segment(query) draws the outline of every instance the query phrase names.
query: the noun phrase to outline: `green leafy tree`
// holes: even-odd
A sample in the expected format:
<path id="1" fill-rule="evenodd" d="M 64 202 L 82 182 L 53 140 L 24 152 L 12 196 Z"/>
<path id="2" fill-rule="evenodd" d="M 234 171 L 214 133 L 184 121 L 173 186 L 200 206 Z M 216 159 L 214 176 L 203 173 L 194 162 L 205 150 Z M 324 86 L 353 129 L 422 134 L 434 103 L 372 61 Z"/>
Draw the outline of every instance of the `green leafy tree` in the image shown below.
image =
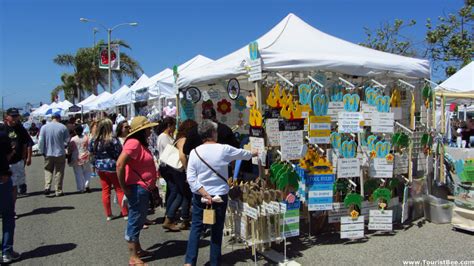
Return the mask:
<path id="1" fill-rule="evenodd" d="M 78 85 L 75 79 L 75 74 L 63 73 L 61 77 L 62 84 L 53 89 L 51 93 L 51 99 L 54 100 L 59 93 L 63 92 L 65 97 L 68 101 L 75 102 L 75 101 L 78 97 L 79 92 Z"/>
<path id="2" fill-rule="evenodd" d="M 408 22 L 398 19 L 396 19 L 393 24 L 386 22 L 382 23 L 380 27 L 374 30 L 367 27 L 364 27 L 366 38 L 365 42 L 359 44 L 360 45 L 374 49 L 386 52 L 402 55 L 409 56 L 413 56 L 417 55 L 416 49 L 412 39 L 401 33 L 405 29 L 416 25 L 416 20 L 411 20 Z"/>
<path id="3" fill-rule="evenodd" d="M 107 77 L 108 73 L 107 69 L 100 69 L 98 64 L 100 47 L 105 42 L 101 41 L 94 47 L 86 48 L 81 48 L 74 54 L 61 54 L 56 56 L 53 60 L 55 63 L 61 66 L 73 67 L 74 71 L 74 76 L 78 92 L 80 101 L 85 93 L 90 93 L 97 94 L 99 85 L 105 90 L 107 87 L 108 78 Z M 120 54 L 120 71 L 112 71 L 112 82 L 122 83 L 124 77 L 130 77 L 134 79 L 137 79 L 143 71 L 139 63 L 134 59 L 122 51 Z M 118 44 L 123 48 L 132 49 L 127 43 L 122 40 L 116 40 L 111 43 Z"/>
<path id="4" fill-rule="evenodd" d="M 427 28 L 426 41 L 428 46 L 427 55 L 431 60 L 435 71 L 442 69 L 447 76 L 451 76 L 458 70 L 472 61 L 474 54 L 474 15 L 473 10 L 474 4 L 474 0 L 466 0 L 464 5 L 460 10 L 455 13 L 451 13 L 447 15 L 438 17 L 438 24 L 433 26 L 431 19 L 427 19 Z"/>

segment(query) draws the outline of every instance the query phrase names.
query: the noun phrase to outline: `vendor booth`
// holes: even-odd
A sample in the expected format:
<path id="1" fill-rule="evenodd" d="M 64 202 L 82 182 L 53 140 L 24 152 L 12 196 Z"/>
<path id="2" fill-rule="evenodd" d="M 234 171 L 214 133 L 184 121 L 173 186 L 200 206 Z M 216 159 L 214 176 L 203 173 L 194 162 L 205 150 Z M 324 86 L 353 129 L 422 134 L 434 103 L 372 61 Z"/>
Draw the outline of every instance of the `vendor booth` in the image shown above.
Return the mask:
<path id="1" fill-rule="evenodd" d="M 285 241 L 289 237 L 299 236 L 302 229 L 311 234 L 332 231 L 340 232 L 340 238 L 352 240 L 367 237 L 366 233 L 393 232 L 393 223 L 400 223 L 418 216 L 411 199 L 423 196 L 424 169 L 421 163 L 425 157 L 422 136 L 424 130 L 419 111 L 424 99 L 422 93 L 423 78 L 430 76 L 429 61 L 381 52 L 344 41 L 313 28 L 291 13 L 286 18 L 257 40 L 242 48 L 202 67 L 185 73 L 179 67 L 175 69 L 176 86 L 179 90 L 179 120 L 192 119 L 199 121 L 201 110 L 213 107 L 218 113 L 217 120 L 234 128 L 248 149 L 259 150 L 260 157 L 252 162 L 257 173 L 252 181 L 245 180 L 237 170 L 230 182 L 228 232 L 251 247 L 255 255 L 257 250 L 266 251 L 273 242 Z"/>

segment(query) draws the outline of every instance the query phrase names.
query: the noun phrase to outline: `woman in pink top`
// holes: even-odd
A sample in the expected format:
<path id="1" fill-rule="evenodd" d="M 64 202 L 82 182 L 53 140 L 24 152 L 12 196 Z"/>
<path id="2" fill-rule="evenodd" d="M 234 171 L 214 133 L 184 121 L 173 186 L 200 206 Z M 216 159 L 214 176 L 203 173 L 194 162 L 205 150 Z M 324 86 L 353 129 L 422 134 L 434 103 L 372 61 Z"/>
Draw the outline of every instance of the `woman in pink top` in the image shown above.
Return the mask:
<path id="1" fill-rule="evenodd" d="M 139 258 L 152 255 L 151 253 L 141 248 L 139 240 L 140 231 L 145 223 L 149 203 L 150 191 L 156 186 L 157 172 L 152 153 L 148 148 L 148 138 L 151 134 L 151 128 L 159 124 L 149 122 L 146 117 L 138 116 L 133 119 L 131 123 L 131 130 L 124 143 L 122 152 L 117 161 L 117 171 L 120 185 L 125 193 L 128 200 L 129 213 L 129 217 L 125 235 L 130 253 L 129 265 L 143 265 L 143 261 Z"/>

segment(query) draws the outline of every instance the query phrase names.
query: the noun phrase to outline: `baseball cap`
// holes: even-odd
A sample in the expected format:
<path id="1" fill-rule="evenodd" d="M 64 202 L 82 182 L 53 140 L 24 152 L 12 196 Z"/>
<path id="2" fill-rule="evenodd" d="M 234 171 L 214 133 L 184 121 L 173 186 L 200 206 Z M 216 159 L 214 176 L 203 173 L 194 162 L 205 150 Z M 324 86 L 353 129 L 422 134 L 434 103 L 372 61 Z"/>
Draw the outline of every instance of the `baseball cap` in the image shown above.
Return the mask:
<path id="1" fill-rule="evenodd" d="M 20 114 L 18 109 L 16 108 L 11 108 L 7 109 L 7 115 L 12 116 L 19 116 Z"/>
<path id="2" fill-rule="evenodd" d="M 60 119 L 61 117 L 61 116 L 60 112 L 54 112 L 56 113 L 52 113 L 51 116 L 52 118 L 56 118 Z"/>

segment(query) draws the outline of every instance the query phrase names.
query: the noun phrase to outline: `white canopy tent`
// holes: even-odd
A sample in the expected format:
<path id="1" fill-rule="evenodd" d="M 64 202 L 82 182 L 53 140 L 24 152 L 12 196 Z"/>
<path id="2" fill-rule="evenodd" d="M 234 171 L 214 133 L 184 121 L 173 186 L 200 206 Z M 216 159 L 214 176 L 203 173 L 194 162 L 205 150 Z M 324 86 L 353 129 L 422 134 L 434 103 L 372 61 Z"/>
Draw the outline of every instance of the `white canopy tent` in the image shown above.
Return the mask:
<path id="1" fill-rule="evenodd" d="M 99 106 L 99 104 L 110 99 L 112 96 L 113 95 L 108 92 L 104 91 L 90 102 L 83 105 L 83 111 L 85 112 L 101 110 Z"/>
<path id="2" fill-rule="evenodd" d="M 94 100 L 97 96 L 93 94 L 92 94 L 85 99 L 78 103 L 77 106 L 82 107 L 80 108 L 84 109 L 84 106 L 88 104 Z M 74 112 L 68 112 L 68 115 L 80 114 L 83 111 L 84 111 L 84 113 L 87 113 L 88 111 L 87 112 L 83 110 L 82 109 L 82 111 Z"/>
<path id="3" fill-rule="evenodd" d="M 363 76 L 369 76 L 384 75 L 389 77 L 412 78 L 428 78 L 430 74 L 429 62 L 426 60 L 411 58 L 379 51 L 354 44 L 322 32 L 306 23 L 294 14 L 289 14 L 271 30 L 257 39 L 260 55 L 263 61 L 263 71 L 299 71 L 320 70 L 338 72 L 344 74 Z M 184 88 L 193 84 L 205 84 L 220 79 L 226 79 L 246 74 L 245 66 L 249 57 L 248 45 L 221 58 L 203 68 L 181 74 L 177 86 Z"/>
<path id="4" fill-rule="evenodd" d="M 102 102 L 98 103 L 98 107 L 102 110 L 109 109 L 107 108 L 112 108 L 120 104 L 117 104 L 117 102 L 126 102 L 121 104 L 128 104 L 131 102 L 131 92 L 130 88 L 126 85 L 124 85 L 118 90 L 112 94 L 112 97 L 103 100 Z"/>
<path id="5" fill-rule="evenodd" d="M 141 89 L 146 88 L 149 81 L 149 77 L 145 74 L 142 74 L 142 75 L 130 88 L 132 92 L 132 101 L 135 102 L 140 101 L 137 96 L 137 91 Z"/>
<path id="6" fill-rule="evenodd" d="M 31 116 L 36 117 L 40 116 L 44 116 L 47 110 L 51 108 L 50 107 L 48 104 L 44 104 L 31 113 Z"/>
<path id="7" fill-rule="evenodd" d="M 157 80 L 154 87 L 150 87 L 150 95 L 157 95 L 154 97 L 163 97 L 172 98 L 176 97 L 176 92 L 174 89 L 174 76 L 172 71 L 169 71 L 168 75 L 162 78 Z M 178 66 L 178 71 L 180 75 L 182 75 L 194 70 L 196 70 L 205 66 L 215 61 L 202 55 L 198 55 Z"/>
<path id="8" fill-rule="evenodd" d="M 57 107 L 63 109 L 63 110 L 67 110 L 69 107 L 73 106 L 73 104 L 67 100 L 62 101 L 64 102 L 59 102 Z"/>
<path id="9" fill-rule="evenodd" d="M 458 93 L 474 93 L 474 62 L 471 62 L 453 75 L 447 79 L 435 88 L 436 92 L 444 92 L 449 93 L 447 92 Z"/>
<path id="10" fill-rule="evenodd" d="M 171 76 L 173 75 L 173 71 L 169 68 L 167 68 L 163 70 L 151 77 L 144 86 L 147 87 L 151 98 L 155 98 L 158 97 L 159 91 L 158 93 L 157 82 L 160 80 L 169 76 Z"/>

